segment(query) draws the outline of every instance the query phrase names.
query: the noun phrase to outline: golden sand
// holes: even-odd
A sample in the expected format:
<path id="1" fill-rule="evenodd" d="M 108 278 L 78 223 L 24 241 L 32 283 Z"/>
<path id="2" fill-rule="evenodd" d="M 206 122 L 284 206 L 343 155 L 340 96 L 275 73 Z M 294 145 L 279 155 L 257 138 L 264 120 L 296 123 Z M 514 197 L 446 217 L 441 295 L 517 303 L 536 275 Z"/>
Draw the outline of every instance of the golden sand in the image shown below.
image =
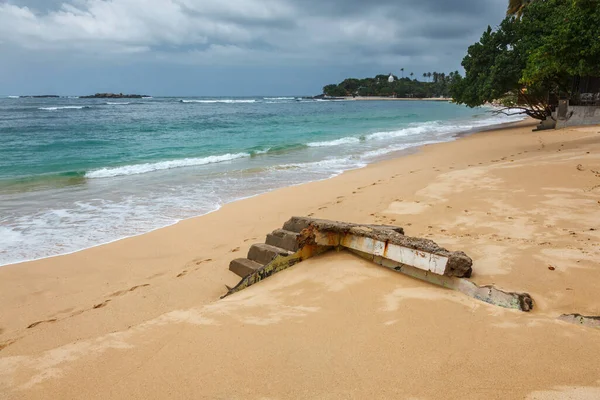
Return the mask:
<path id="1" fill-rule="evenodd" d="M 563 313 L 600 314 L 600 126 L 531 133 L 532 122 L 515 127 L 480 133 L 453 142 L 428 146 L 416 154 L 374 164 L 329 180 L 291 187 L 227 205 L 219 211 L 136 237 L 68 255 L 0 268 L 0 399 L 331 399 L 364 398 L 399 399 L 600 399 L 600 331 L 556 320 Z M 229 260 L 244 255 L 252 243 L 258 242 L 294 214 L 361 223 L 383 223 L 404 226 L 407 235 L 429 237 L 450 250 L 463 250 L 473 258 L 474 282 L 530 293 L 535 302 L 534 312 L 526 313 L 504 309 L 381 268 L 345 252 L 327 254 L 300 264 L 221 301 L 219 297 L 239 279 L 227 270 Z"/>

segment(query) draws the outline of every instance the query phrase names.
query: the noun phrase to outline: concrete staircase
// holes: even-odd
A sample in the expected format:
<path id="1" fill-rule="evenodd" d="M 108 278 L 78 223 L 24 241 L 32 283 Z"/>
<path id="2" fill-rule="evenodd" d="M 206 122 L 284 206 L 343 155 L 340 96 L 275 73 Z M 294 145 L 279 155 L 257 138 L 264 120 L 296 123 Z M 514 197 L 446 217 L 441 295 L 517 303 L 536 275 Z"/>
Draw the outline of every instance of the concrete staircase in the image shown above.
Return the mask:
<path id="1" fill-rule="evenodd" d="M 254 244 L 250 249 L 246 258 L 240 258 L 232 260 L 228 269 L 242 278 L 247 276 L 273 261 L 277 256 L 289 257 L 299 250 L 298 239 L 299 233 L 304 228 L 299 225 L 297 226 L 287 226 L 288 229 L 293 229 L 295 230 L 279 229 L 275 230 L 267 235 L 265 243 Z"/>

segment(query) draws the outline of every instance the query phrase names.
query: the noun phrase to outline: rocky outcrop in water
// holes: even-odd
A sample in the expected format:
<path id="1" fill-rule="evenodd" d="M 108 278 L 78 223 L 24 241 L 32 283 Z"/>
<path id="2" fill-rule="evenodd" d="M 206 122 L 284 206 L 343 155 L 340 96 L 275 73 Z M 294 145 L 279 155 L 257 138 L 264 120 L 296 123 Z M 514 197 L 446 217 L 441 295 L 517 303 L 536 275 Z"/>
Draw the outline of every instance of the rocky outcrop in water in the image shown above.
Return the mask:
<path id="1" fill-rule="evenodd" d="M 137 99 L 146 97 L 150 97 L 146 95 L 133 94 L 129 94 L 117 93 L 119 94 L 111 93 L 95 93 L 97 94 L 86 96 L 80 96 L 80 98 L 88 98 L 111 99 Z"/>

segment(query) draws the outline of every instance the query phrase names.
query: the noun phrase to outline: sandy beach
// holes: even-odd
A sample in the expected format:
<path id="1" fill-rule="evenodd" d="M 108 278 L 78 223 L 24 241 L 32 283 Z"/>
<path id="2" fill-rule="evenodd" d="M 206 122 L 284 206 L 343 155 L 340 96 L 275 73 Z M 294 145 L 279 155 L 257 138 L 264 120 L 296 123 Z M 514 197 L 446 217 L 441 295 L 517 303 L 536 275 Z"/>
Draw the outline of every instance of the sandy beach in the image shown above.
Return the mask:
<path id="1" fill-rule="evenodd" d="M 440 101 L 451 102 L 453 98 L 419 98 L 415 97 L 411 98 L 386 97 L 381 96 L 349 96 L 345 97 L 342 97 L 346 100 L 363 101 Z"/>
<path id="2" fill-rule="evenodd" d="M 562 313 L 600 316 L 600 126 L 533 132 L 534 120 L 518 124 L 461 138 L 456 141 L 422 147 L 418 152 L 350 171 L 332 179 L 282 189 L 229 204 L 215 212 L 139 236 L 63 256 L 0 267 L 0 399 L 481 399 L 600 399 L 600 330 L 557 320 Z M 300 264 L 223 300 L 218 299 L 240 279 L 228 270 L 229 260 L 244 256 L 249 248 L 295 214 L 360 223 L 402 225 L 407 235 L 430 238 L 450 250 L 462 250 L 473 258 L 473 281 L 532 294 L 534 310 L 528 313 L 505 309 L 383 269 L 346 252 L 331 252 Z"/>

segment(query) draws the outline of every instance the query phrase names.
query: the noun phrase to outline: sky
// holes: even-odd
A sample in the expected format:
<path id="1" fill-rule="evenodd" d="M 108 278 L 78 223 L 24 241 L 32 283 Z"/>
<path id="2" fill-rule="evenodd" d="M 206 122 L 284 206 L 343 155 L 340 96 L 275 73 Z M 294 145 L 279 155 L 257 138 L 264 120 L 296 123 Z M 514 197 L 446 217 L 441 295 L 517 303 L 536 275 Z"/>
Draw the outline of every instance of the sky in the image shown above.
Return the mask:
<path id="1" fill-rule="evenodd" d="M 364 77 L 390 73 L 401 75 L 400 68 L 422 80 L 422 72 L 461 70 L 460 63 L 469 45 L 477 41 L 488 25 L 496 26 L 504 17 L 508 0 L 187 0 L 0 0 L 0 95 L 44 94 L 77 95 L 105 92 L 137 93 L 158 96 L 207 96 L 312 95 L 321 93 L 323 85 L 339 82 L 348 77 Z"/>

